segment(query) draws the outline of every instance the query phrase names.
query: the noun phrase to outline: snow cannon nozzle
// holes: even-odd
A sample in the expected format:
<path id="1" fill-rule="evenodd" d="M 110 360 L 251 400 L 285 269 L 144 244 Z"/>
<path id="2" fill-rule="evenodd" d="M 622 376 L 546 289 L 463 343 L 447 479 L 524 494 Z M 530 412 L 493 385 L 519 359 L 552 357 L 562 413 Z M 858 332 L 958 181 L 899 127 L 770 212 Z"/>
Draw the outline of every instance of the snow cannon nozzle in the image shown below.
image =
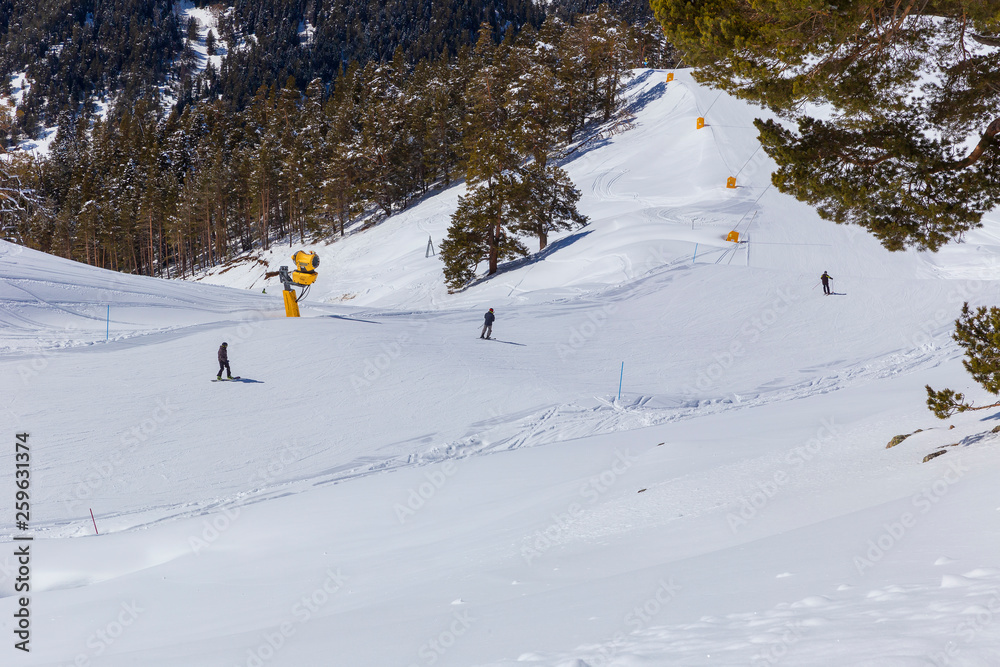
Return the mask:
<path id="1" fill-rule="evenodd" d="M 316 253 L 310 252 L 300 251 L 291 256 L 296 265 L 297 269 L 293 272 L 293 276 L 296 274 L 304 274 L 313 276 L 315 281 L 316 269 L 319 265 L 319 259 Z M 300 280 L 296 279 L 296 282 L 301 282 Z"/>

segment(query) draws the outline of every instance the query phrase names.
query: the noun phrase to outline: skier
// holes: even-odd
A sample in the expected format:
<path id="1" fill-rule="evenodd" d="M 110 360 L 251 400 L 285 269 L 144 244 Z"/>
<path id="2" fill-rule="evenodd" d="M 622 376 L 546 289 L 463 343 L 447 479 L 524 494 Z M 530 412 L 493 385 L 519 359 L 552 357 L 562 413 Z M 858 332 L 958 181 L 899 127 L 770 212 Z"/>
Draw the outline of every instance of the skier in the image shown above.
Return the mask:
<path id="1" fill-rule="evenodd" d="M 223 342 L 218 351 L 218 357 L 220 368 L 217 377 L 220 381 L 222 378 L 222 371 L 226 370 L 228 379 L 233 379 L 229 363 L 227 350 L 228 346 L 228 342 Z"/>
<path id="2" fill-rule="evenodd" d="M 480 339 L 490 339 L 492 331 L 492 325 L 495 319 L 494 311 L 491 307 L 484 317 L 484 323 Z"/>
<path id="3" fill-rule="evenodd" d="M 831 295 L 831 290 L 829 285 L 829 281 L 833 278 L 825 270 L 820 279 L 822 283 L 825 296 L 826 295 Z"/>

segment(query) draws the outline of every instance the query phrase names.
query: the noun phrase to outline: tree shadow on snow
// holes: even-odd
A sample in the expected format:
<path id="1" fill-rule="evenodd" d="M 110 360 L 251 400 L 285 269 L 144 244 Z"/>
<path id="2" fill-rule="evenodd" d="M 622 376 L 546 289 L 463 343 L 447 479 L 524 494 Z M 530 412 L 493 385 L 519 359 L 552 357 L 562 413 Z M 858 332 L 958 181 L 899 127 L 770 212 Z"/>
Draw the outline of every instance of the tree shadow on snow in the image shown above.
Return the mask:
<path id="1" fill-rule="evenodd" d="M 610 144 L 611 134 L 606 134 L 609 130 L 615 133 L 614 129 L 623 119 L 619 112 L 607 121 L 593 121 L 585 126 L 581 131 L 575 146 L 560 158 L 554 161 L 556 165 L 561 167 L 595 150 Z M 636 114 L 652 102 L 666 95 L 667 85 L 664 81 L 656 84 L 627 103 L 622 109 L 626 118 Z M 648 71 L 626 82 L 626 90 L 635 87 L 655 75 L 653 71 Z"/>
<path id="2" fill-rule="evenodd" d="M 458 291 L 462 291 L 496 278 L 506 273 L 537 262 L 543 261 L 550 255 L 572 244 L 590 234 L 594 230 L 585 230 L 564 237 L 547 245 L 545 249 L 537 253 L 499 264 L 496 273 L 473 280 Z"/>
<path id="3" fill-rule="evenodd" d="M 990 431 L 981 433 L 970 435 L 963 438 L 952 446 L 967 447 L 986 440 L 994 439 L 996 435 Z"/>
<path id="4" fill-rule="evenodd" d="M 634 115 L 642 110 L 652 102 L 661 98 L 666 94 L 667 86 L 666 82 L 659 82 L 639 95 L 632 101 L 626 107 L 629 113 Z"/>
<path id="5" fill-rule="evenodd" d="M 340 315 L 327 315 L 325 317 L 350 321 L 366 323 L 377 324 L 383 324 L 380 322 L 374 321 L 357 318 L 348 317 Z"/>

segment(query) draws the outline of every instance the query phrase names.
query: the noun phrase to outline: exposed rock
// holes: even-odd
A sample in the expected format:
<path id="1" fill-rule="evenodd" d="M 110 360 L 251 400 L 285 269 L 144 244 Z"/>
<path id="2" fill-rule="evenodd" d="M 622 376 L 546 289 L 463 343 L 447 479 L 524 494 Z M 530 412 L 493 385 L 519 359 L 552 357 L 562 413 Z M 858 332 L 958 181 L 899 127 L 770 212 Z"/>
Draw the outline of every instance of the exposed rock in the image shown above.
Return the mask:
<path id="1" fill-rule="evenodd" d="M 931 453 L 924 457 L 923 462 L 926 463 L 932 459 L 944 454 L 947 453 L 947 450 L 942 450 Z"/>
<path id="2" fill-rule="evenodd" d="M 904 434 L 898 435 L 892 438 L 887 445 L 886 448 L 891 448 L 899 444 L 904 440 L 912 435 L 919 433 L 923 431 L 923 429 L 918 429 L 913 432 L 908 434 Z"/>
<path id="3" fill-rule="evenodd" d="M 996 433 L 1000 432 L 1000 425 L 998 425 L 991 430 L 991 433 Z"/>
<path id="4" fill-rule="evenodd" d="M 899 444 L 907 438 L 913 434 L 902 434 L 893 437 L 886 446 L 886 448 L 891 448 Z"/>

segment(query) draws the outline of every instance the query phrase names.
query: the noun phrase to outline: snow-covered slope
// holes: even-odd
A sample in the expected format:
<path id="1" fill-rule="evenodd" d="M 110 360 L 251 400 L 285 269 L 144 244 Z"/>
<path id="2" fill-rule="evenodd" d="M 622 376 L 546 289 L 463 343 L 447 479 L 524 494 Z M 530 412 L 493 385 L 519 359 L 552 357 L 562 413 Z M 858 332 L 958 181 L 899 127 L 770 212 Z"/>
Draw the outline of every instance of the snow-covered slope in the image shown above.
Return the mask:
<path id="1" fill-rule="evenodd" d="M 640 71 L 629 87 L 634 127 L 600 140 L 565 165 L 582 192 L 588 227 L 553 239 L 550 251 L 453 296 L 443 286 L 439 259 L 424 256 L 428 238 L 440 242 L 462 186 L 437 194 L 369 230 L 320 248 L 320 277 L 300 320 L 284 318 L 277 284 L 262 295 L 261 270 L 237 266 L 194 285 L 113 274 L 7 245 L 0 246 L 0 402 L 11 445 L 0 466 L 0 494 L 15 498 L 14 433 L 30 432 L 31 530 L 20 531 L 10 503 L 0 521 L 4 541 L 31 533 L 31 653 L 14 650 L 17 571 L 13 543 L 0 553 L 4 664 L 185 665 L 1000 665 L 1000 574 L 993 411 L 937 422 L 923 406 L 925 383 L 980 394 L 965 375 L 948 333 L 962 302 L 996 303 L 998 216 L 973 237 L 936 255 L 887 253 L 865 234 L 819 221 L 814 212 L 768 187 L 770 163 L 756 147 L 752 108 L 694 84 L 687 72 Z M 239 383 L 213 383 L 216 348 L 225 339 Z M 496 308 L 495 342 L 477 339 L 485 308 Z M 823 297 L 816 282 L 826 269 L 841 296 Z M 265 258 L 277 267 L 291 251 L 280 247 Z M 734 229 L 750 242 L 737 246 L 723 239 Z M 891 450 L 888 439 L 924 428 Z M 923 456 L 946 445 L 948 453 L 923 464 Z"/>

